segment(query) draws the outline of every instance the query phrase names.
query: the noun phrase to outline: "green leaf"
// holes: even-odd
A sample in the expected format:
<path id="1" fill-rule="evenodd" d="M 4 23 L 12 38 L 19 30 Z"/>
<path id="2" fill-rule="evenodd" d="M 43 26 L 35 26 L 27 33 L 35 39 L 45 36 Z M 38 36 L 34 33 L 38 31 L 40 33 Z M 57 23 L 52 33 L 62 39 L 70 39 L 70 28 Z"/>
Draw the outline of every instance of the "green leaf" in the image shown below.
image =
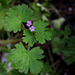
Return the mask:
<path id="1" fill-rule="evenodd" d="M 18 70 L 14 69 L 12 70 L 11 71 L 11 75 L 27 75 L 23 73 L 20 73 Z"/>
<path id="2" fill-rule="evenodd" d="M 60 38 L 62 35 L 62 31 L 60 30 L 58 30 L 51 28 L 52 35 L 52 39 L 56 38 L 54 37 Z M 60 33 L 59 34 L 59 32 L 60 32 Z"/>
<path id="3" fill-rule="evenodd" d="M 53 53 L 55 53 L 59 55 L 61 54 L 61 50 L 62 46 L 64 43 L 64 41 L 57 37 L 56 37 L 52 39 L 52 41 Z"/>
<path id="4" fill-rule="evenodd" d="M 42 15 L 40 11 L 35 11 L 33 12 L 32 21 L 37 21 L 42 19 Z M 35 15 L 34 16 L 34 14 L 35 14 Z"/>
<path id="5" fill-rule="evenodd" d="M 7 0 L 0 0 L 1 2 L 2 7 L 7 7 Z"/>
<path id="6" fill-rule="evenodd" d="M 40 21 L 38 22 L 34 22 L 33 24 L 35 28 L 34 35 L 32 31 L 31 33 L 30 30 L 25 29 L 27 30 L 25 30 L 23 35 L 26 37 L 23 37 L 23 42 L 28 43 L 29 46 L 33 46 L 35 42 L 40 41 L 38 42 L 42 44 L 46 42 L 46 40 L 51 40 L 52 33 L 51 32 L 46 29 L 48 28 L 45 28 L 47 24 L 47 23 L 44 22 L 44 21 Z"/>
<path id="7" fill-rule="evenodd" d="M 47 40 L 51 40 L 52 34 L 50 31 L 45 31 L 45 39 Z"/>
<path id="8" fill-rule="evenodd" d="M 8 6 L 11 1 L 12 3 L 12 0 L 0 0 L 1 4 L 1 6 L 6 7 Z"/>
<path id="9" fill-rule="evenodd" d="M 33 12 L 30 8 L 29 9 L 27 5 L 23 4 L 24 5 L 19 5 L 15 7 L 9 9 L 9 12 L 8 10 L 7 15 L 5 19 L 6 25 L 8 29 L 8 31 L 14 31 L 15 34 L 17 31 L 21 31 L 21 28 L 22 22 L 28 22 L 26 21 L 31 20 L 31 17 L 33 13 Z"/>
<path id="10" fill-rule="evenodd" d="M 40 41 L 38 42 L 42 44 L 46 42 L 45 40 L 51 40 L 51 33 L 47 31 L 44 30 L 47 28 L 45 28 L 47 25 L 47 23 L 43 21 L 37 21 L 39 22 L 34 22 L 33 25 L 35 27 L 35 31 L 33 32 L 36 34 L 34 34 L 36 38 L 37 41 Z M 47 38 L 46 39 L 46 37 L 47 37 Z"/>
<path id="11" fill-rule="evenodd" d="M 19 72 L 23 73 L 23 71 L 26 75 L 27 74 L 29 69 L 31 70 L 29 71 L 33 74 L 36 74 L 40 72 L 40 71 L 43 66 L 42 62 L 38 61 L 38 59 L 42 59 L 44 56 L 40 54 L 43 54 L 43 51 L 38 47 L 36 47 L 32 49 L 28 52 L 26 50 L 21 42 L 15 45 L 16 47 L 17 48 L 12 50 L 10 55 L 8 56 L 11 56 L 7 59 L 12 61 L 10 62 L 13 62 L 15 64 L 15 68 L 19 70 Z"/>
<path id="12" fill-rule="evenodd" d="M 24 30 L 24 34 L 22 34 L 26 37 L 23 37 L 23 42 L 28 43 L 29 46 L 33 46 L 36 41 L 35 37 L 32 32 L 29 31 L 31 30 Z"/>
<path id="13" fill-rule="evenodd" d="M 43 73 L 41 74 L 45 74 L 49 72 L 50 72 L 50 66 L 48 62 L 46 63 L 44 63 L 44 65 L 41 71 Z"/>
<path id="14" fill-rule="evenodd" d="M 18 70 L 14 69 L 10 71 L 11 73 L 11 75 L 35 75 L 33 74 L 27 73 L 29 74 L 20 73 Z"/>
<path id="15" fill-rule="evenodd" d="M 4 21 L 6 13 L 8 9 L 2 8 L 0 6 L 0 29 L 4 28 L 5 30 L 5 22 Z"/>
<path id="16" fill-rule="evenodd" d="M 47 62 L 45 63 L 44 64 L 44 65 L 41 71 L 42 74 L 45 75 L 48 73 L 48 75 L 60 75 L 56 73 L 51 69 L 51 68 L 49 63 Z"/>
<path id="17" fill-rule="evenodd" d="M 65 38 L 68 37 L 69 33 L 70 35 L 71 33 L 69 26 L 67 25 L 65 28 L 65 30 L 63 32 Z"/>
<path id="18" fill-rule="evenodd" d="M 30 3 L 31 6 L 34 11 L 33 12 L 32 20 L 35 21 L 41 20 L 42 18 L 42 14 L 40 9 L 37 5 L 37 2 L 33 2 L 32 4 Z M 34 14 L 35 14 L 35 15 L 34 16 Z"/>
<path id="19" fill-rule="evenodd" d="M 11 0 L 6 0 L 8 5 L 13 1 Z"/>
<path id="20" fill-rule="evenodd" d="M 34 3 L 30 3 L 31 6 L 34 11 L 41 11 L 39 7 L 37 6 L 37 2 L 32 2 Z"/>
<path id="21" fill-rule="evenodd" d="M 48 21 L 48 19 L 43 13 L 42 18 L 44 21 Z"/>
<path id="22" fill-rule="evenodd" d="M 63 48 L 62 52 L 65 58 L 64 57 L 65 62 L 69 65 L 73 63 L 74 61 L 75 63 L 75 37 L 73 36 L 71 37 L 68 39 L 67 38 L 67 43 L 68 45 L 63 47 L 62 50 Z"/>
<path id="23" fill-rule="evenodd" d="M 61 18 L 56 19 L 52 21 L 54 29 L 55 28 L 56 29 L 60 29 L 62 25 L 65 20 L 62 16 Z"/>
<path id="24" fill-rule="evenodd" d="M 7 75 L 7 73 L 5 69 L 3 64 L 1 62 L 0 65 L 0 75 Z"/>

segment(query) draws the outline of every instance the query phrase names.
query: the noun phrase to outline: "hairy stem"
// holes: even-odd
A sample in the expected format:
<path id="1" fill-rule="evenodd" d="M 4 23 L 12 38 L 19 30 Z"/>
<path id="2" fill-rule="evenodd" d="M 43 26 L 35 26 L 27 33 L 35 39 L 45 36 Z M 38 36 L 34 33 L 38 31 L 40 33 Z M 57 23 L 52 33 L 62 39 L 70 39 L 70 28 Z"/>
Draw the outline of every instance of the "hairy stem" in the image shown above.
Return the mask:
<path id="1" fill-rule="evenodd" d="M 49 48 L 48 47 L 48 51 L 49 55 L 52 65 L 53 68 L 55 72 L 56 72 L 56 71 L 53 58 L 51 54 L 51 52 Z"/>
<path id="2" fill-rule="evenodd" d="M 22 39 L 18 39 L 14 40 L 13 39 L 11 40 L 0 40 L 0 43 L 1 41 L 2 45 L 5 45 L 9 43 L 16 43 L 22 41 Z"/>
<path id="3" fill-rule="evenodd" d="M 27 50 L 29 53 L 30 47 L 30 46 L 28 46 Z"/>

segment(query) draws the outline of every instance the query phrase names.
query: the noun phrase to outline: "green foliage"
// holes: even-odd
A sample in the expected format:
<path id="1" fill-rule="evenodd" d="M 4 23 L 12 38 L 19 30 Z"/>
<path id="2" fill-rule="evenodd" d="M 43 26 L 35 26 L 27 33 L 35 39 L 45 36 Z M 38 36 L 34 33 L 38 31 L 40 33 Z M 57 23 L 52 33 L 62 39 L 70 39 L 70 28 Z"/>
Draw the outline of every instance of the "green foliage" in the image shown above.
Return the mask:
<path id="1" fill-rule="evenodd" d="M 7 75 L 7 73 L 4 67 L 4 65 L 0 63 L 0 75 Z"/>
<path id="2" fill-rule="evenodd" d="M 60 74 L 56 73 L 52 70 L 51 69 L 49 75 L 58 75 Z"/>
<path id="3" fill-rule="evenodd" d="M 2 7 L 7 7 L 7 0 L 0 0 Z"/>
<path id="4" fill-rule="evenodd" d="M 35 26 L 35 30 L 36 31 L 32 32 L 28 29 L 24 28 L 22 28 L 23 30 L 23 39 L 22 37 L 24 43 L 28 44 L 28 47 L 26 51 L 26 49 L 27 45 L 26 44 L 25 48 L 21 42 L 15 45 L 16 48 L 12 49 L 9 55 L 8 56 L 8 60 L 12 63 L 12 67 L 16 68 L 14 69 L 13 70 L 8 72 L 9 75 L 30 75 L 34 74 L 39 75 L 40 73 L 45 74 L 47 73 L 51 75 L 59 75 L 57 74 L 52 70 L 51 71 L 50 64 L 48 63 L 44 63 L 44 66 L 43 64 L 40 60 L 45 57 L 41 54 L 43 54 L 43 50 L 38 47 L 29 48 L 31 47 L 30 46 L 32 47 L 36 41 L 37 42 L 38 42 L 42 44 L 46 43 L 46 40 L 51 40 L 52 37 L 52 42 L 51 44 L 53 48 L 52 47 L 53 53 L 55 53 L 62 56 L 62 55 L 64 56 L 64 60 L 68 65 L 74 62 L 75 62 L 75 41 L 74 43 L 75 37 L 73 36 L 69 38 L 68 35 L 71 33 L 69 27 L 67 26 L 66 25 L 65 30 L 60 31 L 61 26 L 65 20 L 63 17 L 52 21 L 52 22 L 54 25 L 55 30 L 53 29 L 47 28 L 48 23 L 44 22 L 45 21 L 49 21 L 48 20 L 47 16 L 48 18 L 50 15 L 50 14 L 49 10 L 42 5 L 42 4 L 34 2 L 31 6 L 32 6 L 32 10 L 30 7 L 29 9 L 28 6 L 24 4 L 20 5 L 19 5 L 15 7 L 10 8 L 8 12 L 7 11 L 9 9 L 1 8 L 0 9 L 0 29 L 5 28 L 5 24 L 6 22 L 6 26 L 8 30 L 9 31 L 13 31 L 15 33 L 19 31 L 21 31 L 21 27 L 22 27 L 24 21 L 25 25 L 27 22 L 27 21 L 31 21 L 32 19 L 33 23 L 34 28 Z M 2 7 L 7 7 L 8 5 L 12 0 L 0 0 Z M 7 75 L 7 73 L 3 65 L 1 63 L 0 65 L 0 75 Z M 51 7 L 52 9 L 50 10 L 54 9 L 56 13 L 60 16 L 60 15 L 56 8 L 53 7 L 55 6 L 50 5 L 50 3 L 46 0 L 47 1 L 46 4 L 48 3 Z M 18 35 L 15 37 L 12 38 L 14 39 L 19 37 Z M 58 64 L 54 63 L 51 65 L 55 64 L 54 67 Z M 50 55 L 46 55 L 47 58 Z M 5 17 L 5 21 L 4 23 L 4 19 Z M 32 11 L 33 8 L 34 12 Z M 45 20 L 43 21 L 40 20 Z M 10 42 L 12 43 L 11 40 Z M 4 48 L 3 50 L 5 51 Z M 5 13 L 7 12 L 7 14 Z M 11 46 L 10 48 L 12 48 Z M 13 2 L 14 4 L 14 1 Z M 59 30 L 56 30 L 57 29 Z M 15 42 L 16 44 L 16 41 Z M 29 50 L 30 49 L 30 52 Z M 6 65 L 7 67 L 7 64 Z M 15 70 L 16 69 L 18 70 Z"/>
<path id="5" fill-rule="evenodd" d="M 38 7 L 36 2 L 31 3 L 33 4 L 29 4 L 31 5 L 33 10 L 34 10 L 33 13 L 32 19 L 33 21 L 37 21 L 42 19 L 42 14 L 40 8 Z M 34 16 L 34 14 L 35 14 L 35 15 Z"/>
<path id="6" fill-rule="evenodd" d="M 23 42 L 28 43 L 29 46 L 33 46 L 36 41 L 35 36 L 33 35 L 34 34 L 29 31 L 31 30 L 24 30 L 24 34 L 22 34 L 26 37 L 23 37 Z"/>
<path id="7" fill-rule="evenodd" d="M 16 70 L 17 68 L 19 71 L 19 72 L 27 74 L 30 69 L 31 74 L 38 74 L 41 70 L 42 66 L 43 68 L 43 63 L 39 61 L 37 61 L 41 59 L 45 56 L 41 55 L 43 52 L 40 48 L 41 47 L 36 47 L 32 49 L 28 52 L 26 50 L 22 44 L 21 41 L 20 43 L 15 45 L 16 47 L 14 50 L 13 48 L 11 52 L 8 56 L 8 60 L 10 60 L 14 66 Z M 27 5 L 23 4 L 24 5 L 19 5 L 15 7 L 10 8 L 8 12 L 7 11 L 7 16 L 5 18 L 6 27 L 8 28 L 8 31 L 13 31 L 15 34 L 17 31 L 21 31 L 21 29 L 22 22 L 23 22 L 27 23 L 26 22 L 31 20 L 32 13 L 33 13 L 31 9 L 30 8 L 29 9 Z M 34 43 L 38 41 L 38 42 L 42 44 L 46 42 L 46 40 L 51 40 L 51 37 L 52 33 L 51 35 L 50 31 L 45 30 L 48 28 L 44 28 L 47 26 L 47 23 L 43 21 L 38 21 L 40 22 L 36 21 L 38 22 L 33 22 L 33 26 L 35 27 L 35 31 L 34 32 L 30 32 L 30 30 L 26 29 L 25 28 L 23 35 L 25 36 L 21 39 L 23 39 L 23 43 L 24 41 L 27 45 L 28 42 L 28 45 L 32 47 L 34 44 Z"/>
<path id="8" fill-rule="evenodd" d="M 75 63 L 75 37 L 73 36 L 71 37 L 68 39 L 67 38 L 67 43 L 68 45 L 63 47 L 62 50 L 63 56 L 64 54 L 65 59 L 64 59 L 67 64 L 69 65 L 73 63 L 74 61 Z M 66 39 L 65 38 L 65 40 L 66 40 Z"/>
<path id="9" fill-rule="evenodd" d="M 62 31 L 61 30 L 57 30 L 57 29 L 52 28 L 48 30 L 52 33 L 52 40 L 55 38 L 60 38 L 62 35 Z M 60 32 L 60 33 L 59 34 L 59 32 Z"/>
<path id="10" fill-rule="evenodd" d="M 8 57 L 9 61 L 10 59 L 12 63 L 13 62 L 15 66 L 15 68 L 19 70 L 19 72 L 23 73 L 23 71 L 26 75 L 28 73 L 28 69 L 30 69 L 31 74 L 35 74 L 39 73 L 41 69 L 43 66 L 42 62 L 38 61 L 38 59 L 41 59 L 45 56 L 41 55 L 43 52 L 39 47 L 36 47 L 32 49 L 28 52 L 26 50 L 22 44 L 21 42 L 15 45 L 16 47 L 16 49 L 13 49 Z"/>
<path id="11" fill-rule="evenodd" d="M 69 26 L 68 25 L 64 28 L 66 29 L 62 32 L 64 36 L 64 38 L 67 38 L 70 33 L 71 35 L 71 32 Z"/>
<path id="12" fill-rule="evenodd" d="M 5 22 L 4 21 L 6 13 L 8 9 L 0 7 L 0 31 L 3 27 L 5 30 Z"/>
<path id="13" fill-rule="evenodd" d="M 52 41 L 53 53 L 55 53 L 59 55 L 60 55 L 62 46 L 64 43 L 65 42 L 60 39 L 61 38 L 55 37 Z"/>
<path id="14" fill-rule="evenodd" d="M 32 20 L 35 21 L 41 20 L 48 21 L 48 18 L 46 18 L 50 16 L 50 14 L 47 8 L 45 8 L 42 4 L 35 2 L 31 3 L 33 4 L 29 4 L 31 5 L 33 10 L 34 10 L 33 13 Z M 42 13 L 42 11 L 43 11 L 43 12 Z M 34 14 L 35 14 L 35 15 L 34 16 Z"/>
<path id="15" fill-rule="evenodd" d="M 10 8 L 8 12 L 7 11 L 7 15 L 5 19 L 5 22 L 8 29 L 8 31 L 13 31 L 15 34 L 17 31 L 21 31 L 21 28 L 22 22 L 28 22 L 26 21 L 31 20 L 31 17 L 33 13 L 33 12 L 30 8 L 29 9 L 27 5 L 23 4 L 24 5 L 19 5 L 15 7 Z"/>
<path id="16" fill-rule="evenodd" d="M 44 28 L 42 25 L 43 28 L 40 28 L 40 25 L 43 23 L 40 21 L 41 24 L 37 27 L 38 26 L 34 26 L 36 27 L 34 32 L 34 36 L 33 33 L 29 32 L 31 31 L 26 29 L 25 31 L 24 29 L 24 34 L 22 34 L 26 37 L 23 37 L 23 42 L 28 43 L 28 45 L 32 47 L 33 46 L 35 42 L 40 41 L 38 42 L 42 44 L 46 42 L 45 40 L 51 40 L 51 35 L 52 35 L 50 31 L 46 30 L 44 30 L 48 28 Z M 37 23 L 36 21 L 34 24 L 37 25 L 35 23 Z M 44 26 L 44 23 L 43 24 Z M 42 31 L 43 31 L 43 32 L 42 33 Z"/>
<path id="17" fill-rule="evenodd" d="M 69 26 L 66 25 L 65 28 L 65 30 L 61 31 L 62 30 L 57 30 L 51 29 L 52 35 L 52 43 L 53 49 L 53 53 L 55 53 L 59 55 L 61 54 L 61 50 L 66 42 L 66 41 L 68 38 L 68 36 L 71 32 Z M 63 38 L 61 40 L 60 36 L 61 38 L 63 34 Z M 59 32 L 60 32 L 60 33 L 59 34 Z M 65 39 L 66 39 L 66 40 L 65 41 Z"/>
<path id="18" fill-rule="evenodd" d="M 10 3 L 13 1 L 13 0 L 6 0 L 8 5 Z"/>
<path id="19" fill-rule="evenodd" d="M 41 71 L 42 74 L 46 75 L 47 72 L 49 75 L 59 75 L 56 73 L 52 70 L 51 71 L 51 67 L 49 63 L 47 62 L 48 63 L 44 63 L 44 65 Z"/>
<path id="20" fill-rule="evenodd" d="M 18 70 L 14 69 L 12 70 L 11 71 L 11 75 L 26 75 L 24 73 L 20 73 Z"/>
<path id="21" fill-rule="evenodd" d="M 44 63 L 44 65 L 41 71 L 42 74 L 45 74 L 50 72 L 50 67 L 49 63 Z"/>
<path id="22" fill-rule="evenodd" d="M 59 38 L 62 36 L 62 31 L 61 30 L 57 30 L 52 28 L 50 29 L 49 29 L 52 34 L 52 38 L 51 43 L 52 43 L 52 47 L 53 51 L 52 49 L 53 53 L 59 54 L 57 55 L 60 55 L 61 51 L 61 47 L 63 43 L 64 45 L 64 41 Z M 59 32 L 60 32 L 60 33 L 59 34 Z"/>
<path id="23" fill-rule="evenodd" d="M 65 20 L 63 17 L 52 21 L 53 25 L 54 28 L 59 29 L 61 28 L 61 26 Z"/>
<path id="24" fill-rule="evenodd" d="M 32 20 L 35 21 L 41 20 L 42 18 L 42 17 L 40 12 L 34 11 L 33 14 L 36 14 L 32 16 Z"/>
<path id="25" fill-rule="evenodd" d="M 51 33 L 45 30 L 47 29 L 45 28 L 47 25 L 47 23 L 43 21 L 37 21 L 39 22 L 34 22 L 33 25 L 35 27 L 35 31 L 33 32 L 36 34 L 34 34 L 36 38 L 37 41 L 40 41 L 38 42 L 42 44 L 46 42 L 45 40 L 51 40 Z"/>
<path id="26" fill-rule="evenodd" d="M 74 62 L 75 62 L 74 58 L 75 60 L 75 41 L 74 43 L 75 37 L 74 36 L 70 37 L 67 36 L 71 33 L 71 32 L 69 27 L 67 26 L 66 26 L 64 31 L 56 30 L 57 31 L 52 30 L 53 34 L 52 43 L 53 48 L 53 52 L 59 55 L 61 55 L 61 53 L 62 53 L 64 57 L 64 61 L 69 65 L 73 63 Z M 61 40 L 60 38 L 63 34 L 64 36 Z M 60 32 L 60 33 L 59 34 L 59 32 Z M 66 45 L 65 46 L 65 44 L 66 44 Z"/>

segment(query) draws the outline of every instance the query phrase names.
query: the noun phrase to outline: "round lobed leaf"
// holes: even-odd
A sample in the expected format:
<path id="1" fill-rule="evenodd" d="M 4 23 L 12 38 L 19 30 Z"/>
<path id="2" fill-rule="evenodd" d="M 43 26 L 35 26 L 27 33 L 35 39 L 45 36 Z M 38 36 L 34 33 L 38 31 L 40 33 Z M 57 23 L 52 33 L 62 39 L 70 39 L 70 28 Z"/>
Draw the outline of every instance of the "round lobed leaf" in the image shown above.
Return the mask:
<path id="1" fill-rule="evenodd" d="M 42 44 L 46 42 L 46 40 L 51 40 L 51 35 L 52 35 L 48 30 L 47 32 L 45 27 L 49 24 L 43 21 L 37 21 L 39 22 L 34 22 L 33 25 L 35 27 L 35 31 L 33 32 L 36 34 L 34 34 L 36 38 L 37 41 L 40 41 L 38 42 Z"/>
<path id="2" fill-rule="evenodd" d="M 27 5 L 23 4 L 24 5 L 19 5 L 15 7 L 10 8 L 8 12 L 7 11 L 7 16 L 5 18 L 6 28 L 7 26 L 8 31 L 13 31 L 15 34 L 17 31 L 21 31 L 21 28 L 22 22 L 28 22 L 26 21 L 31 20 L 31 17 L 33 13 L 33 12 L 30 8 L 29 9 Z"/>
<path id="3" fill-rule="evenodd" d="M 15 66 L 15 70 L 16 69 L 20 70 L 18 71 L 22 73 L 25 72 L 23 73 L 27 74 L 29 69 L 30 69 L 31 74 L 38 74 L 43 66 L 43 63 L 37 60 L 40 59 L 41 59 L 45 56 L 41 55 L 43 54 L 43 50 L 39 49 L 41 48 L 39 47 L 32 48 L 28 53 L 26 50 L 21 42 L 15 45 L 16 47 L 16 49 L 13 49 L 10 54 L 11 55 L 7 55 L 9 56 L 8 59 L 9 60 L 11 60 L 11 63 L 12 61 Z"/>

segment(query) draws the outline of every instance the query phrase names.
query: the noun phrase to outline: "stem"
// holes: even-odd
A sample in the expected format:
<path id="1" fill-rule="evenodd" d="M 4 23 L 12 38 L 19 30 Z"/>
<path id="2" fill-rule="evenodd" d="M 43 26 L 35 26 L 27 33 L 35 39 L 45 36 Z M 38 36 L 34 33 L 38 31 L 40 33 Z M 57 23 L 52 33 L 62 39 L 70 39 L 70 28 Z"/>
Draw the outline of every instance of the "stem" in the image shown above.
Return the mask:
<path id="1" fill-rule="evenodd" d="M 17 39 L 15 40 L 0 40 L 0 43 L 1 41 L 2 45 L 5 45 L 9 43 L 16 43 L 20 41 L 22 41 L 22 39 Z"/>
<path id="2" fill-rule="evenodd" d="M 10 32 L 7 31 L 8 38 L 10 39 L 11 35 L 10 37 Z"/>
<path id="3" fill-rule="evenodd" d="M 22 22 L 22 26 L 24 29 L 25 31 L 25 28 Z"/>
<path id="4" fill-rule="evenodd" d="M 6 51 L 10 51 L 11 49 L 3 47 L 0 47 L 0 52 L 1 50 Z"/>
<path id="5" fill-rule="evenodd" d="M 22 35 L 17 33 L 13 38 L 15 39 L 21 36 Z"/>
<path id="6" fill-rule="evenodd" d="M 52 63 L 51 68 L 53 68 L 53 66 L 58 65 L 56 64 L 60 63 L 61 60 L 56 61 L 53 65 Z"/>
<path id="7" fill-rule="evenodd" d="M 53 68 L 55 72 L 56 72 L 56 71 L 53 58 L 51 54 L 51 52 L 48 47 L 48 51 L 49 55 L 52 65 Z"/>
<path id="8" fill-rule="evenodd" d="M 30 46 L 28 46 L 27 50 L 29 53 L 30 47 Z"/>

